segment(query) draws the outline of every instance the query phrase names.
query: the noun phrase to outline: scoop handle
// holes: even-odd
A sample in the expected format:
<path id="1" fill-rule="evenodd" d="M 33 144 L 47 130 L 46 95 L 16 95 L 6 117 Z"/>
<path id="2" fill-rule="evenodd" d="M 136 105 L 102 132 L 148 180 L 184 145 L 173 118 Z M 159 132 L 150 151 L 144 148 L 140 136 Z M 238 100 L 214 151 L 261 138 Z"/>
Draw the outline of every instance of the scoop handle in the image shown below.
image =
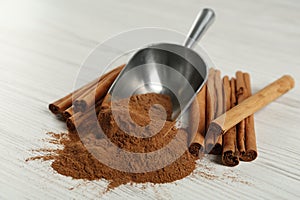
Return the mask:
<path id="1" fill-rule="evenodd" d="M 184 46 L 188 48 L 193 48 L 193 47 L 197 41 L 201 38 L 206 31 L 213 22 L 215 18 L 215 14 L 213 10 L 209 8 L 206 8 L 202 10 L 202 12 L 198 14 L 190 30 L 184 43 Z"/>

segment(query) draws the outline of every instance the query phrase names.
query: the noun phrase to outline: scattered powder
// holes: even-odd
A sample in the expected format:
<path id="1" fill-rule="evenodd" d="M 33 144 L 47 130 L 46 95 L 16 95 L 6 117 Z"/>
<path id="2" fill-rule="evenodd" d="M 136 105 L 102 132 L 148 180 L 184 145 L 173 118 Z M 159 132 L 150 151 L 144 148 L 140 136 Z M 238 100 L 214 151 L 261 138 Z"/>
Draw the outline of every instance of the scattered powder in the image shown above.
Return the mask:
<path id="1" fill-rule="evenodd" d="M 103 107 L 98 116 L 99 123 L 107 137 L 118 147 L 127 151 L 144 153 L 156 151 L 173 141 L 177 146 L 183 146 L 186 150 L 181 153 L 174 162 L 158 170 L 140 173 L 134 173 L 116 170 L 102 163 L 98 160 L 87 150 L 86 146 L 97 148 L 97 144 L 101 142 L 103 138 L 99 136 L 99 131 L 93 122 L 89 122 L 80 127 L 80 136 L 84 130 L 84 137 L 80 138 L 76 132 L 62 133 L 63 134 L 49 133 L 52 137 L 47 141 L 54 144 L 61 144 L 64 148 L 53 150 L 39 149 L 47 155 L 30 158 L 28 160 L 42 159 L 43 160 L 53 160 L 51 167 L 60 174 L 78 179 L 93 180 L 105 179 L 109 182 L 108 189 L 116 187 L 122 184 L 133 183 L 166 183 L 181 179 L 191 174 L 195 170 L 197 158 L 193 156 L 188 152 L 187 145 L 187 134 L 184 130 L 176 128 L 173 122 L 169 121 L 172 110 L 172 105 L 169 97 L 164 95 L 152 94 L 146 94 L 142 95 L 136 95 L 131 97 L 129 103 L 129 114 L 134 123 L 129 123 L 129 119 L 125 108 L 126 100 L 117 101 L 113 106 L 107 105 Z M 143 137 L 136 137 L 133 135 L 129 135 L 125 132 L 135 132 L 142 129 Z M 147 163 L 142 163 L 146 160 L 134 160 L 139 165 L 147 165 Z M 169 152 L 176 154 L 181 152 L 176 151 L 176 148 L 170 148 Z M 158 163 L 163 161 L 163 154 L 162 157 L 156 161 Z M 137 167 L 133 165 L 129 165 L 133 170 Z M 162 130 L 155 134 L 158 128 Z M 117 126 L 121 124 L 122 130 Z M 145 126 L 151 122 L 151 126 Z M 132 160 L 128 160 L 129 164 Z M 151 118 L 149 117 L 149 111 Z M 179 135 L 179 137 L 174 136 Z"/>

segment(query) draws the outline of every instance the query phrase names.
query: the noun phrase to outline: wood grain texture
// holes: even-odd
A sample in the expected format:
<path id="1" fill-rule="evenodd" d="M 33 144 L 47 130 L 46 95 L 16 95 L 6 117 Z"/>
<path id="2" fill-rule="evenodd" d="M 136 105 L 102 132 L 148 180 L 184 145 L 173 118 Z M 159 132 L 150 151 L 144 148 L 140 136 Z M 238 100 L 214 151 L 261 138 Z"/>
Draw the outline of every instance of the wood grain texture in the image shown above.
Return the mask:
<path id="1" fill-rule="evenodd" d="M 88 2 L 83 0 L 47 1 L 30 0 L 26 1 L 0 1 L 0 134 L 0 199 L 94 199 L 98 197 L 105 199 L 122 199 L 126 198 L 141 199 L 195 199 L 200 196 L 209 199 L 299 199 L 300 173 L 299 163 L 300 157 L 299 151 L 300 91 L 297 82 L 300 78 L 299 61 L 300 43 L 300 3 L 296 0 L 262 0 L 244 1 L 232 0 L 175 1 L 168 0 L 140 1 L 136 0 L 128 1 L 93 0 Z M 99 43 L 116 34 L 133 28 L 150 26 L 169 28 L 186 34 L 195 16 L 202 7 L 211 7 L 215 9 L 217 16 L 216 22 L 201 41 L 201 45 L 210 56 L 217 68 L 222 69 L 222 74 L 233 75 L 238 70 L 246 71 L 251 74 L 254 93 L 285 73 L 293 75 L 296 81 L 296 88 L 255 114 L 257 141 L 259 157 L 251 163 L 242 163 L 233 169 L 217 164 L 215 156 L 209 156 L 198 162 L 198 167 L 195 174 L 175 183 L 159 185 L 124 185 L 103 195 L 107 182 L 103 181 L 84 182 L 59 175 L 51 169 L 50 162 L 25 162 L 26 158 L 38 154 L 30 150 L 51 145 L 43 141 L 47 131 L 61 132 L 66 130 L 65 125 L 57 120 L 47 109 L 48 104 L 71 91 L 81 64 L 92 49 Z M 103 57 L 119 51 L 109 46 Z M 104 69 L 99 68 L 99 73 Z"/>

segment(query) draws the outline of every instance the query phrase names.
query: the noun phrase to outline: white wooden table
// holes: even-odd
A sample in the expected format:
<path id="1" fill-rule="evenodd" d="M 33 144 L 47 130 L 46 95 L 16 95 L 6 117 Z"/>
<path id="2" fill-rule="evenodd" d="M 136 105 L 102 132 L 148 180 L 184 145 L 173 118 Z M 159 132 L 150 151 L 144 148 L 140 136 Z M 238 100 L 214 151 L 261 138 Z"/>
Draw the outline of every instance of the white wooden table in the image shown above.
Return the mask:
<path id="1" fill-rule="evenodd" d="M 0 1 L 0 166 L 0 199 L 93 199 L 99 197 L 106 199 L 142 198 L 147 199 L 193 199 L 200 198 L 217 199 L 300 199 L 300 193 L 300 152 L 300 125 L 300 92 L 298 84 L 300 77 L 300 2 L 296 0 L 254 0 L 250 1 L 230 0 L 191 0 L 187 1 L 161 0 L 144 1 L 136 0 L 124 1 L 120 0 L 76 1 L 67 0 L 41 1 L 37 0 L 17 1 Z M 145 184 L 146 189 L 141 189 L 142 185 L 125 185 L 107 193 L 103 194 L 107 182 L 103 181 L 86 182 L 81 180 L 74 180 L 56 173 L 50 166 L 50 162 L 25 162 L 25 159 L 36 154 L 32 149 L 44 147 L 46 143 L 42 141 L 48 131 L 60 132 L 66 129 L 63 123 L 56 120 L 47 109 L 48 103 L 68 93 L 72 88 L 81 63 L 89 53 L 97 44 L 118 33 L 135 28 L 149 26 L 168 28 L 186 33 L 198 11 L 204 7 L 213 7 L 217 14 L 217 20 L 204 38 L 201 43 L 216 65 L 225 74 L 233 75 L 237 68 L 252 74 L 253 87 L 256 91 L 286 73 L 293 75 L 296 81 L 295 89 L 257 113 L 255 117 L 259 157 L 254 162 L 241 164 L 233 169 L 211 162 L 208 158 L 200 162 L 196 174 L 171 184 L 157 185 Z M 217 176 L 210 181 L 200 172 L 205 169 L 201 165 L 209 166 L 212 175 Z"/>

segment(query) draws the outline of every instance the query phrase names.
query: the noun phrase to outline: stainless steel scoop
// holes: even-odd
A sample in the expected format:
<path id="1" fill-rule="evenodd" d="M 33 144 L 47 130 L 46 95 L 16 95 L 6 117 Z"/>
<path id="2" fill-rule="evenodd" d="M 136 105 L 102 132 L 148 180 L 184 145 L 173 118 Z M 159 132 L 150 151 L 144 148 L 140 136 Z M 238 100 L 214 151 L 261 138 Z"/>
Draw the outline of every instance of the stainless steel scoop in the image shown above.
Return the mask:
<path id="1" fill-rule="evenodd" d="M 108 94 L 113 99 L 117 99 L 126 98 L 135 94 L 156 93 L 170 95 L 173 105 L 173 111 L 171 117 L 172 120 L 176 120 L 180 114 L 186 110 L 194 98 L 196 93 L 200 91 L 207 79 L 208 68 L 207 64 L 196 52 L 191 49 L 195 43 L 204 33 L 214 20 L 215 16 L 213 9 L 203 9 L 202 13 L 199 13 L 186 39 L 183 46 L 175 44 L 165 43 L 153 44 L 136 52 L 125 67 L 121 72 L 109 90 Z M 110 101 L 110 98 L 106 99 Z"/>

